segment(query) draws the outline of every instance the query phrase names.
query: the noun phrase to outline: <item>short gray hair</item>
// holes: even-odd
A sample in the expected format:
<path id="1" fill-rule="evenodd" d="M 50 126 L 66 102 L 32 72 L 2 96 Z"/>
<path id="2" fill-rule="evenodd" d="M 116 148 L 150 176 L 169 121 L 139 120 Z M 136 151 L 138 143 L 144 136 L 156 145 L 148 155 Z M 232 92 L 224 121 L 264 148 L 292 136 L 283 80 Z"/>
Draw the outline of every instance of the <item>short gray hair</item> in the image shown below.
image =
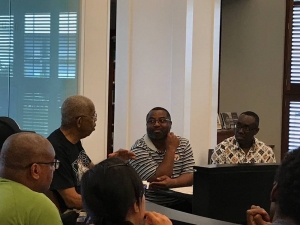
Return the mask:
<path id="1" fill-rule="evenodd" d="M 90 113 L 91 108 L 94 108 L 94 105 L 92 101 L 88 98 L 84 96 L 80 95 L 75 95 L 68 97 L 63 103 L 61 109 L 61 126 L 67 126 L 71 125 L 76 117 Z"/>

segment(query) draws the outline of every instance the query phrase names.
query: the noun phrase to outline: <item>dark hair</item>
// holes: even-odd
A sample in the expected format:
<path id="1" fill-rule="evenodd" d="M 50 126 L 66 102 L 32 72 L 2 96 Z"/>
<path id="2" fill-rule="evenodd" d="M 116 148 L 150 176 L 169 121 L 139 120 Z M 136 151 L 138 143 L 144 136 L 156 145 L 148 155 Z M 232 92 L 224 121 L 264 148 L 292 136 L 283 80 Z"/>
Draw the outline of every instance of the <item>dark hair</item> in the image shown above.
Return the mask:
<path id="1" fill-rule="evenodd" d="M 144 192 L 144 188 L 141 179 L 135 170 L 129 165 L 124 163 L 121 159 L 114 157 L 105 160 L 96 165 L 84 174 L 81 181 L 81 191 L 84 207 L 94 224 L 98 225 L 113 224 L 132 224 L 125 220 L 129 209 L 135 202 L 139 205 Z"/>
<path id="2" fill-rule="evenodd" d="M 257 125 L 258 127 L 259 125 L 259 120 L 260 120 L 258 115 L 255 113 L 251 111 L 246 111 L 240 114 L 240 115 L 244 114 L 242 115 L 252 116 L 254 118 Z"/>
<path id="3" fill-rule="evenodd" d="M 277 202 L 279 206 L 279 214 L 285 217 L 288 217 L 294 220 L 300 225 L 300 213 L 299 215 L 300 207 L 300 147 L 293 151 L 288 153 L 280 165 L 276 174 L 275 180 L 278 185 L 278 195 Z"/>
<path id="4" fill-rule="evenodd" d="M 167 114 L 167 119 L 170 119 L 171 121 L 171 117 L 169 112 L 167 112 L 169 111 L 164 108 L 160 107 L 154 107 L 156 108 L 152 108 L 148 113 L 146 117 L 146 121 L 147 121 L 150 113 L 155 110 L 162 110 L 166 112 Z"/>

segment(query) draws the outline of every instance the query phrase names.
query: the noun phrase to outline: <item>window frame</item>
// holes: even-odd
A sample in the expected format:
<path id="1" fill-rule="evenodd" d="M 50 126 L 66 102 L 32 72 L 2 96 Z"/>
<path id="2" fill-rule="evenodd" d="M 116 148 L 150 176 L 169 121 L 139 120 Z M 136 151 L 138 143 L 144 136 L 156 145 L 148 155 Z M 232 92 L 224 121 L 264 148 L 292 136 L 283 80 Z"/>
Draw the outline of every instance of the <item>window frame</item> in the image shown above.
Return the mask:
<path id="1" fill-rule="evenodd" d="M 294 6 L 300 6 L 300 1 L 295 2 L 294 0 L 286 0 L 286 17 L 285 30 L 284 65 L 283 91 L 282 114 L 282 125 L 281 156 L 282 160 L 288 151 L 289 141 L 289 125 L 290 103 L 292 101 L 300 101 L 300 84 L 291 83 L 291 62 L 292 46 L 293 16 L 293 12 Z"/>

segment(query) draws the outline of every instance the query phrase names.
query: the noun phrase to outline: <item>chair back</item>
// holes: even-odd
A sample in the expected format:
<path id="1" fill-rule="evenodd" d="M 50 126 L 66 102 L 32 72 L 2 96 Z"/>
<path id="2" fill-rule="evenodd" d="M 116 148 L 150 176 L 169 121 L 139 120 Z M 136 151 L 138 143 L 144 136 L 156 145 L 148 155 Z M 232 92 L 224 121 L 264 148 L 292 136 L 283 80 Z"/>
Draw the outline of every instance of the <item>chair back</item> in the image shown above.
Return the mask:
<path id="1" fill-rule="evenodd" d="M 211 164 L 211 157 L 213 153 L 214 149 L 209 149 L 208 152 L 208 164 Z"/>

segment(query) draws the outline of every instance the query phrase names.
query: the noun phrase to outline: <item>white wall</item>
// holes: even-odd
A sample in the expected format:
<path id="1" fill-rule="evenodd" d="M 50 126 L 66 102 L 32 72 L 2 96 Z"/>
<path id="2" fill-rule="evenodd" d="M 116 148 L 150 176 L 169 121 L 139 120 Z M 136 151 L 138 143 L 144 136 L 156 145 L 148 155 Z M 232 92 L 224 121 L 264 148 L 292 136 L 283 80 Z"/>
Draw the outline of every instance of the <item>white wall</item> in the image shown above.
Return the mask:
<path id="1" fill-rule="evenodd" d="M 282 105 L 282 92 L 284 53 L 285 11 L 285 0 L 222 0 L 222 23 L 221 46 L 220 85 L 220 100 L 219 111 L 236 111 L 239 113 L 249 110 L 257 113 L 261 119 L 260 126 L 261 130 L 256 137 L 268 144 L 274 144 L 276 157 L 279 162 L 281 147 L 281 127 Z"/>
<path id="2" fill-rule="evenodd" d="M 96 163 L 106 158 L 107 132 L 107 115 L 108 93 L 108 64 L 109 30 L 110 0 L 81 0 L 81 7 L 80 44 L 80 58 L 79 69 L 80 73 L 79 86 L 79 93 L 90 98 L 94 102 L 96 111 L 98 115 L 96 130 L 88 137 L 83 140 L 83 145 L 87 153 L 91 157 L 92 161 Z"/>
<path id="3" fill-rule="evenodd" d="M 206 164 L 208 149 L 216 145 L 216 123 L 217 103 L 219 52 L 220 0 L 209 1 L 205 0 L 153 0 L 149 1 L 133 0 L 123 0 L 118 2 L 117 11 L 116 55 L 115 117 L 114 128 L 114 150 L 121 148 L 130 148 L 138 138 L 142 137 L 146 132 L 146 115 L 150 109 L 156 106 L 161 106 L 166 108 L 170 111 L 173 122 L 172 130 L 175 134 L 189 138 L 194 151 L 195 160 L 197 164 Z"/>

